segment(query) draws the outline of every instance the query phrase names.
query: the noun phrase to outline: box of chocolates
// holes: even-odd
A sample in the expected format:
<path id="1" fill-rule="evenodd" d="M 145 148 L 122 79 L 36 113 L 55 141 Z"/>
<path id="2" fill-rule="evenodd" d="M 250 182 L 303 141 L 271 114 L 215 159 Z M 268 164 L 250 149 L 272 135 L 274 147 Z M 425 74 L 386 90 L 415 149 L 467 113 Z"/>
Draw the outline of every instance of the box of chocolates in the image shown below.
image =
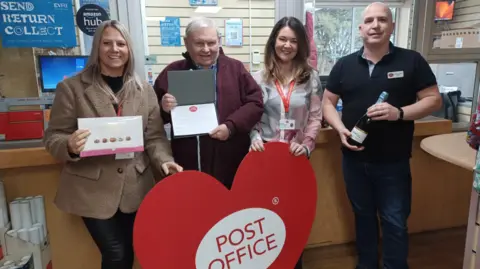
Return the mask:
<path id="1" fill-rule="evenodd" d="M 90 134 L 83 150 L 80 154 L 81 157 L 85 157 L 105 155 L 121 154 L 144 151 L 144 142 L 142 116 L 125 116 L 123 117 L 109 117 L 87 118 L 78 118 L 78 128 L 89 130 Z"/>

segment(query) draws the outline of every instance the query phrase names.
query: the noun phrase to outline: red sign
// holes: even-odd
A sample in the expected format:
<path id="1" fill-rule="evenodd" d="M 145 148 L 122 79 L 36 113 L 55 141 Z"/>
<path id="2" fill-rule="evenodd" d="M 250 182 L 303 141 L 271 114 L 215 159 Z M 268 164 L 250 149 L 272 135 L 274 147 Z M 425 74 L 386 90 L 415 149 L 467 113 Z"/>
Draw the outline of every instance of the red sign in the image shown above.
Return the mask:
<path id="1" fill-rule="evenodd" d="M 304 156 L 296 157 L 289 152 L 289 146 L 283 142 L 266 143 L 264 152 L 251 152 L 245 157 L 238 170 L 231 191 L 226 188 L 214 178 L 204 173 L 193 171 L 186 171 L 163 179 L 149 192 L 138 210 L 134 230 L 134 245 L 136 255 L 143 269 L 174 268 L 219 269 L 244 269 L 261 268 L 278 269 L 293 268 L 306 245 L 315 216 L 316 209 L 317 191 L 315 175 L 308 159 Z"/>
<path id="2" fill-rule="evenodd" d="M 195 106 L 191 106 L 190 108 L 189 106 L 189 110 L 192 112 L 195 112 L 199 109 Z"/>

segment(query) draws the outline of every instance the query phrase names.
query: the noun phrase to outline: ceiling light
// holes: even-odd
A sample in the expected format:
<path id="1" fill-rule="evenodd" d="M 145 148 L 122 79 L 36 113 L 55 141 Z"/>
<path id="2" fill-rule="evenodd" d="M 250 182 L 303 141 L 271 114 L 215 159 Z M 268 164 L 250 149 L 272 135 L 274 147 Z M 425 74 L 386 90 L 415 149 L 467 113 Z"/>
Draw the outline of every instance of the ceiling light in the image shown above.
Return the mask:
<path id="1" fill-rule="evenodd" d="M 218 13 L 222 8 L 223 7 L 215 6 L 200 6 L 196 8 L 194 12 L 197 13 Z"/>
<path id="2" fill-rule="evenodd" d="M 146 20 L 149 21 L 163 21 L 167 18 L 163 17 L 153 16 L 151 17 L 146 17 Z"/>

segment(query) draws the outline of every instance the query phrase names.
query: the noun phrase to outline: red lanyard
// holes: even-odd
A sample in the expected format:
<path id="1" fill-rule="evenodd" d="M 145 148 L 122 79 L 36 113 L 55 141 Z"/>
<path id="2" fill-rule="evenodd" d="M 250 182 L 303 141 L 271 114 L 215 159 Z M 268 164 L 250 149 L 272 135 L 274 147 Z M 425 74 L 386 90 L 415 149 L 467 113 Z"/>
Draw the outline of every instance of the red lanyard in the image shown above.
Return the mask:
<path id="1" fill-rule="evenodd" d="M 117 116 L 120 116 L 118 117 L 122 116 L 123 104 L 125 102 L 121 102 L 118 106 L 117 111 Z"/>
<path id="2" fill-rule="evenodd" d="M 295 80 L 293 80 L 290 82 L 289 89 L 286 97 L 283 90 L 277 79 L 275 82 L 277 90 L 281 98 L 285 109 L 285 113 L 288 113 L 289 111 L 289 107 L 291 95 L 292 95 L 295 84 Z"/>

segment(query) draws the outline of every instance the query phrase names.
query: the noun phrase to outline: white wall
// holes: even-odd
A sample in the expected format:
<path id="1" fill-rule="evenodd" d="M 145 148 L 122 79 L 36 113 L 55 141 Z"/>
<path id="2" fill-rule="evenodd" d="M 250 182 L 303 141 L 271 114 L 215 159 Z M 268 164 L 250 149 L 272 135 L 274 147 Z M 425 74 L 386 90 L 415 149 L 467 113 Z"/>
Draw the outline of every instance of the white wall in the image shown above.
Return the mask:
<path id="1" fill-rule="evenodd" d="M 450 29 L 458 29 L 467 28 L 480 24 L 480 0 L 457 0 L 455 4 L 454 15 L 453 20 L 449 24 Z"/>
<path id="2" fill-rule="evenodd" d="M 455 30 L 476 27 L 480 27 L 480 0 L 458 0 L 455 2 L 455 6 L 453 14 L 453 19 L 450 21 L 440 21 L 436 23 L 432 21 L 432 35 L 438 38 L 440 38 L 442 31 Z M 437 40 L 433 47 L 439 47 L 439 40 Z"/>
<path id="3" fill-rule="evenodd" d="M 182 47 L 161 47 L 160 18 L 168 16 L 180 17 L 181 31 L 182 39 L 185 33 L 185 28 L 192 17 L 202 16 L 214 18 L 222 36 L 225 34 L 224 29 L 225 19 L 238 18 L 243 19 L 243 28 L 244 43 L 243 47 L 223 47 L 226 54 L 243 62 L 246 66 L 250 66 L 251 60 L 251 51 L 256 50 L 260 51 L 263 59 L 263 55 L 264 47 L 275 21 L 275 0 L 219 0 L 217 5 L 223 8 L 216 14 L 203 14 L 194 12 L 197 7 L 191 7 L 187 0 L 145 0 L 145 9 L 147 22 L 147 36 L 148 54 L 156 58 L 157 64 L 153 66 L 153 74 L 154 78 L 167 65 L 176 60 L 182 59 L 181 53 L 185 51 L 182 40 Z M 252 70 L 256 70 L 262 67 L 259 65 L 252 65 Z"/>
<path id="4" fill-rule="evenodd" d="M 411 32 L 412 25 L 410 25 L 411 19 L 413 16 L 413 0 L 406 0 L 404 5 L 397 8 L 397 12 L 398 12 L 397 16 L 396 29 L 396 45 L 403 48 L 410 48 Z"/>

